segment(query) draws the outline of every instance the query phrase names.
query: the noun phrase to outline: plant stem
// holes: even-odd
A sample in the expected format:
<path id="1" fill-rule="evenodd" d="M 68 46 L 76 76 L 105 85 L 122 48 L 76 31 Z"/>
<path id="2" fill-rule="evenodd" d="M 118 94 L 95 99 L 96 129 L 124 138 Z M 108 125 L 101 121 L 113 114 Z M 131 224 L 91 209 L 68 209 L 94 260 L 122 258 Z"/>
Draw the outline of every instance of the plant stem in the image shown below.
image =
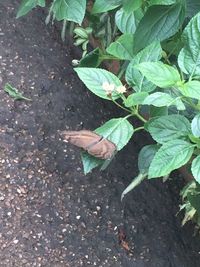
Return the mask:
<path id="1" fill-rule="evenodd" d="M 111 99 L 113 102 L 114 103 L 119 107 L 124 110 L 128 112 L 128 113 L 132 113 L 131 110 L 128 109 L 122 106 L 116 101 L 113 99 Z"/>
<path id="2" fill-rule="evenodd" d="M 139 113 L 135 113 L 135 116 L 145 123 L 148 121 L 142 117 Z"/>
<path id="3" fill-rule="evenodd" d="M 135 132 L 139 131 L 144 129 L 144 126 L 140 126 L 142 127 L 135 128 L 134 131 Z"/>
<path id="4" fill-rule="evenodd" d="M 190 101 L 185 99 L 183 99 L 184 102 L 188 104 L 193 108 L 196 110 L 200 111 L 200 108 L 194 104 Z"/>

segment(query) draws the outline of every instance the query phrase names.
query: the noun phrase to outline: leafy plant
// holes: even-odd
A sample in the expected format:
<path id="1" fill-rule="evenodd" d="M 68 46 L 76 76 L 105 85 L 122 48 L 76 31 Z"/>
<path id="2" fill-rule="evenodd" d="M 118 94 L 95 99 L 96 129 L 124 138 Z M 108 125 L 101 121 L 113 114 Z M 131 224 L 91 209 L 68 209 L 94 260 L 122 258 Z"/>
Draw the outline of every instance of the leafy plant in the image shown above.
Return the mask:
<path id="1" fill-rule="evenodd" d="M 190 218 L 200 211 L 194 202 L 199 199 L 200 169 L 200 28 L 200 2 L 195 0 L 139 0 L 135 1 L 123 0 L 97 0 L 93 1 L 73 0 L 55 0 L 50 2 L 48 21 L 51 16 L 59 21 L 72 21 L 75 25 L 75 45 L 82 45 L 83 51 L 83 56 L 75 70 L 79 77 L 90 91 L 99 97 L 111 102 L 128 113 L 125 117 L 111 119 L 94 131 L 116 144 L 118 152 L 124 147 L 134 135 L 135 132 L 145 131 L 153 137 L 154 143 L 142 148 L 138 158 L 138 175 L 122 194 L 122 198 L 131 190 L 145 179 L 151 179 L 169 176 L 171 172 L 187 163 L 195 179 L 191 186 L 189 184 L 183 195 L 184 206 L 186 213 L 190 212 Z M 82 158 L 85 175 L 97 167 L 104 167 L 104 161 L 83 152 Z M 34 0 L 22 1 L 17 17 L 21 16 L 37 6 L 45 7 L 45 1 Z M 105 60 L 118 60 L 119 71 L 115 74 L 103 69 Z M 88 52 L 87 43 L 96 40 L 97 47 L 92 51 Z M 137 128 L 129 122 L 129 118 L 136 118 L 142 124 Z M 190 194 L 192 189 L 194 194 Z"/>

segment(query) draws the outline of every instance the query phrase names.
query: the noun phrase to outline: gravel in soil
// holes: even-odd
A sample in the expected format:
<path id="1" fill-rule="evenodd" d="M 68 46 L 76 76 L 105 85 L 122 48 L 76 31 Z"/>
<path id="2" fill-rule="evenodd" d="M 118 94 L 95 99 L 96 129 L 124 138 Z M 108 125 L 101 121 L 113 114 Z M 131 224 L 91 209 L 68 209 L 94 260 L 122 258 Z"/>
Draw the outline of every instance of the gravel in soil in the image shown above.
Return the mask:
<path id="1" fill-rule="evenodd" d="M 0 266 L 4 267 L 65 267 L 93 266 L 134 267 L 198 267 L 200 259 L 200 246 L 199 237 L 193 237 L 193 226 L 180 227 L 180 217 L 175 217 L 178 210 L 178 200 L 177 189 L 172 182 L 164 184 L 158 180 L 146 181 L 127 196 L 123 204 L 119 200 L 123 190 L 137 173 L 137 157 L 139 149 L 147 142 L 145 135 L 142 140 L 137 134 L 127 148 L 118 155 L 112 163 L 108 170 L 102 173 L 95 171 L 87 176 L 83 176 L 79 150 L 62 142 L 58 134 L 58 130 L 71 129 L 94 129 L 110 118 L 120 115 L 113 105 L 109 102 L 102 101 L 87 91 L 74 73 L 71 62 L 76 55 L 69 42 L 65 44 L 61 43 L 59 35 L 53 27 L 46 27 L 44 23 L 44 14 L 40 11 L 35 11 L 20 20 L 16 20 L 15 15 L 20 1 L 3 0 L 0 4 L 0 167 Z M 3 91 L 3 87 L 6 81 L 16 87 L 27 97 L 32 101 L 15 101 Z"/>

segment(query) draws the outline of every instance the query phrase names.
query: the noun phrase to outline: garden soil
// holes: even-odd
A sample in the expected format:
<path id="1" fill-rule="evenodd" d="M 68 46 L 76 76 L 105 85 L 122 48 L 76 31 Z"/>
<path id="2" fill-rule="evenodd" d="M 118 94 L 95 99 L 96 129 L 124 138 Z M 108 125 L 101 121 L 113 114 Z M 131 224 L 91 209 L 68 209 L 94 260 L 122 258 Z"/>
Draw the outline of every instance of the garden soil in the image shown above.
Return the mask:
<path id="1" fill-rule="evenodd" d="M 158 180 L 146 181 L 127 196 L 122 204 L 120 200 L 121 193 L 137 173 L 137 155 L 142 146 L 148 142 L 147 138 L 136 135 L 126 149 L 118 154 L 108 169 L 103 172 L 97 170 L 87 176 L 83 175 L 79 149 L 62 142 L 57 131 L 67 129 L 94 129 L 109 119 L 123 115 L 108 101 L 103 101 L 88 91 L 79 80 L 72 68 L 71 61 L 80 55 L 68 41 L 61 43 L 59 30 L 54 26 L 46 27 L 44 22 L 45 16 L 41 10 L 33 12 L 24 18 L 16 20 L 15 16 L 19 1 L 9 0 L 1 0 L 0 5 L 0 267 L 78 267 L 82 266 L 131 267 L 200 267 L 200 236 L 193 237 L 194 226 L 190 225 L 181 228 L 181 215 L 176 216 L 180 199 L 178 193 L 180 178 L 175 177 L 176 182 L 170 181 L 164 184 Z M 32 101 L 23 101 L 15 100 L 5 93 L 3 89 L 6 82 L 16 87 Z"/>

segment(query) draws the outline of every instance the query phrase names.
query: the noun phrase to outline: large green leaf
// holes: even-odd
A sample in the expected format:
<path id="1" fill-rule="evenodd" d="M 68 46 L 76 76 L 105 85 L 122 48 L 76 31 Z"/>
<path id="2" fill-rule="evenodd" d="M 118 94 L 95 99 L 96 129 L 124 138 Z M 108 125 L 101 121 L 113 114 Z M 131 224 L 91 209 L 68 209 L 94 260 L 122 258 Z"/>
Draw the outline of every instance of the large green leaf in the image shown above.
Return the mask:
<path id="1" fill-rule="evenodd" d="M 128 11 L 128 13 L 136 10 L 142 6 L 143 0 L 132 0 L 134 1 L 126 0 L 122 0 L 123 8 L 127 13 Z"/>
<path id="2" fill-rule="evenodd" d="M 95 130 L 96 133 L 100 135 L 114 143 L 117 147 L 117 149 L 118 151 L 122 149 L 128 142 L 132 136 L 134 131 L 133 127 L 128 121 L 126 118 L 116 118 L 110 120 L 100 127 Z"/>
<path id="3" fill-rule="evenodd" d="M 52 10 L 57 20 L 60 21 L 65 19 L 71 21 L 81 24 L 83 20 L 85 14 L 86 6 L 86 0 L 55 0 L 52 5 Z"/>
<path id="4" fill-rule="evenodd" d="M 186 0 L 186 16 L 191 17 L 192 17 L 197 14 L 200 10 L 200 1 L 198 0 Z"/>
<path id="5" fill-rule="evenodd" d="M 160 117 L 153 119 L 148 122 L 146 127 L 155 141 L 159 143 L 163 143 L 163 144 L 169 141 L 176 139 L 185 139 L 190 133 L 191 135 L 191 130 L 190 123 L 184 116 L 176 114 L 172 114 L 174 115 L 169 115 Z"/>
<path id="6" fill-rule="evenodd" d="M 200 100 L 200 82 L 198 81 L 190 81 L 186 83 L 181 87 L 179 87 L 180 91 L 184 96 L 192 98 L 199 100 Z"/>
<path id="7" fill-rule="evenodd" d="M 152 105 L 157 107 L 161 107 L 166 106 L 175 105 L 174 100 L 174 98 L 170 95 L 166 93 L 160 92 L 156 92 L 151 94 L 147 97 L 146 97 L 143 103 L 145 105 Z"/>
<path id="8" fill-rule="evenodd" d="M 144 62 L 134 67 L 138 69 L 139 69 L 144 76 L 150 81 L 156 85 L 162 88 L 167 88 L 179 84 L 177 83 L 181 83 L 181 78 L 179 73 L 176 69 L 171 66 L 164 64 L 161 62 Z"/>
<path id="9" fill-rule="evenodd" d="M 83 67 L 85 68 L 76 68 L 74 69 L 77 73 L 79 77 L 90 91 L 91 91 L 98 96 L 104 99 L 110 100 L 110 99 L 107 95 L 105 90 L 103 88 L 103 83 L 107 82 L 107 83 L 116 85 L 115 86 L 115 87 L 122 86 L 122 84 L 118 77 L 111 73 L 103 69 L 93 68 L 89 68 Z M 113 90 L 112 97 L 113 99 L 117 99 L 119 96 L 119 94 L 114 91 Z"/>
<path id="10" fill-rule="evenodd" d="M 21 3 L 21 4 L 17 13 L 17 18 L 18 18 L 25 15 L 30 11 L 37 6 L 45 7 L 45 0 L 23 0 Z"/>
<path id="11" fill-rule="evenodd" d="M 192 161 L 192 165 L 191 170 L 194 177 L 197 182 L 200 183 L 200 155 L 198 156 Z"/>
<path id="12" fill-rule="evenodd" d="M 127 69 L 126 71 L 125 78 L 128 84 L 135 88 L 133 89 L 138 92 L 143 91 L 149 92 L 155 90 L 156 86 L 145 78 L 143 74 L 135 68 L 135 66 L 142 62 L 151 62 L 159 60 L 161 56 L 162 49 L 159 42 L 154 42 L 148 46 L 138 53 L 132 60 L 129 64 Z"/>
<path id="13" fill-rule="evenodd" d="M 98 13 L 106 12 L 112 10 L 116 8 L 120 5 L 122 1 L 120 0 L 108 0 L 110 1 L 104 0 L 96 0 L 93 6 L 92 11 L 93 14 Z"/>
<path id="14" fill-rule="evenodd" d="M 183 40 L 185 45 L 184 47 L 179 54 L 178 58 L 178 62 L 179 66 L 184 73 L 194 76 L 196 76 L 200 77 L 200 14 L 199 12 L 196 16 L 191 19 L 189 23 L 185 29 L 183 33 Z"/>
<path id="15" fill-rule="evenodd" d="M 159 148 L 159 146 L 157 145 L 145 145 L 141 150 L 138 157 L 138 166 L 140 173 L 148 173 L 149 168 L 152 161 L 155 155 Z"/>
<path id="16" fill-rule="evenodd" d="M 200 137 L 200 114 L 197 114 L 193 119 L 191 125 L 192 132 L 195 137 Z"/>
<path id="17" fill-rule="evenodd" d="M 155 155 L 150 165 L 148 175 L 149 179 L 151 178 L 155 178 L 165 176 L 171 173 L 171 171 L 175 170 L 184 165 L 189 161 L 193 153 L 194 147 L 194 145 L 190 143 L 183 140 L 176 139 L 168 142 L 163 145 L 158 151 Z"/>
<path id="18" fill-rule="evenodd" d="M 139 24 L 135 33 L 135 50 L 136 52 L 143 48 L 149 44 L 156 40 L 158 41 L 162 41 L 168 38 L 176 33 L 182 24 L 184 20 L 185 14 L 185 6 L 184 1 L 180 1 L 173 5 L 167 6 L 169 5 L 156 5 L 150 6 L 144 16 L 141 20 Z"/>
<path id="19" fill-rule="evenodd" d="M 150 106 L 150 118 L 159 117 L 168 115 L 168 107 L 160 107 Z"/>
<path id="20" fill-rule="evenodd" d="M 142 15 L 143 14 L 139 11 L 134 11 L 129 13 L 125 12 L 123 8 L 122 8 L 116 12 L 115 17 L 115 22 L 119 30 L 123 33 L 132 33 L 132 35 L 135 31 L 140 19 L 141 19 Z"/>
<path id="21" fill-rule="evenodd" d="M 124 60 L 131 60 L 134 56 L 133 48 L 134 46 L 134 38 L 133 34 L 127 34 L 129 33 L 121 35 L 115 42 L 114 42 L 110 44 L 106 50 L 109 54 L 113 55 L 118 58 Z"/>

